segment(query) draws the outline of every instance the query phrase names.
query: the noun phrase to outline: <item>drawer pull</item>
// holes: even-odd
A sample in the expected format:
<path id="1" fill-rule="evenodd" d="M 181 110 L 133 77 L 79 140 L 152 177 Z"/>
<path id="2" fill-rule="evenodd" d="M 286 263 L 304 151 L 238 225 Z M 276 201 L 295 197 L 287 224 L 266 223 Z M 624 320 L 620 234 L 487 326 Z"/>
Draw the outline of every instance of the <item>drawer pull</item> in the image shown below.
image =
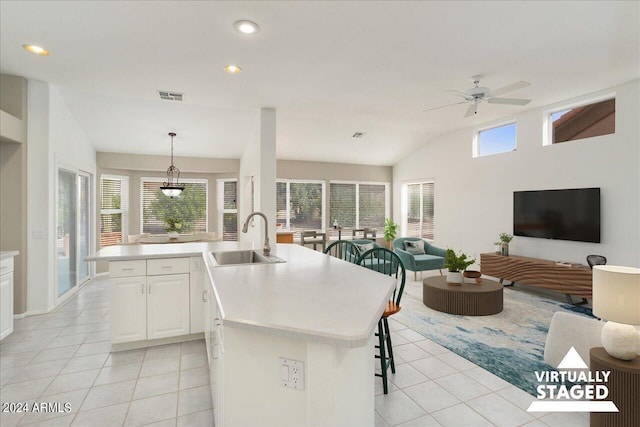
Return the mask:
<path id="1" fill-rule="evenodd" d="M 163 266 L 160 268 L 165 269 L 170 269 L 174 267 L 172 266 Z"/>
<path id="2" fill-rule="evenodd" d="M 203 291 L 202 300 L 204 302 L 208 302 L 207 298 L 207 294 L 208 294 L 207 290 L 205 290 Z"/>
<path id="3" fill-rule="evenodd" d="M 151 290 L 152 288 L 150 284 L 148 286 L 148 292 L 149 296 L 151 294 Z"/>
<path id="4" fill-rule="evenodd" d="M 144 294 L 144 290 L 145 286 L 144 283 L 141 287 L 141 293 Z"/>
<path id="5" fill-rule="evenodd" d="M 122 271 L 132 271 L 135 269 L 133 268 L 122 268 Z"/>

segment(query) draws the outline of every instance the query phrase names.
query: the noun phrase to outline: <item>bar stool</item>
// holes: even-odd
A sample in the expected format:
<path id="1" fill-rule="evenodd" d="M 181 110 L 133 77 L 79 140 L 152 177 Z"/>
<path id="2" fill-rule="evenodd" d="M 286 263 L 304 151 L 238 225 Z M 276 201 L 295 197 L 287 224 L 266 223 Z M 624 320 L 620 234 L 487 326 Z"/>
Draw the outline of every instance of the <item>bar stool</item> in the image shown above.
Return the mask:
<path id="1" fill-rule="evenodd" d="M 301 245 L 304 246 L 308 244 L 312 244 L 314 250 L 317 250 L 317 244 L 322 244 L 322 251 L 324 252 L 326 248 L 326 233 L 320 232 L 313 230 L 302 230 L 301 233 Z"/>
<path id="2" fill-rule="evenodd" d="M 355 239 L 357 235 L 357 233 L 362 232 L 363 234 L 363 239 L 367 239 L 374 240 L 375 242 L 377 231 L 378 230 L 374 228 L 370 228 L 364 227 L 366 228 L 357 229 L 353 229 L 352 232 L 352 238 Z"/>
<path id="3" fill-rule="evenodd" d="M 358 249 L 355 244 L 350 241 L 339 240 L 332 243 L 325 249 L 324 253 L 346 261 L 352 263 L 356 263 L 360 255 L 360 251 Z"/>
<path id="4" fill-rule="evenodd" d="M 378 338 L 378 344 L 374 347 L 380 351 L 374 358 L 380 359 L 381 374 L 374 375 L 382 377 L 384 394 L 388 394 L 388 386 L 387 371 L 390 366 L 392 373 L 395 373 L 395 366 L 390 332 L 388 322 L 388 317 L 400 311 L 401 307 L 400 302 L 403 292 L 405 283 L 405 267 L 397 254 L 385 248 L 377 247 L 364 252 L 358 259 L 357 264 L 386 275 L 396 278 L 396 288 L 383 313 L 378 323 L 378 332 L 375 334 Z"/>

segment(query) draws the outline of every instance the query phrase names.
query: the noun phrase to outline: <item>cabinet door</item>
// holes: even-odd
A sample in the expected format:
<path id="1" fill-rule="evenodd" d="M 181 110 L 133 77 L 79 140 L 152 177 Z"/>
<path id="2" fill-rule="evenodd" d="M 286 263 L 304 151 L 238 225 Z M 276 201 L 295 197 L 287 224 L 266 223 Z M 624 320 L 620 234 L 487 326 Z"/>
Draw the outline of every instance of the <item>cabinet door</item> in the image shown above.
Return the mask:
<path id="1" fill-rule="evenodd" d="M 12 333 L 13 329 L 13 273 L 8 273 L 0 276 L 0 340 Z"/>
<path id="2" fill-rule="evenodd" d="M 207 289 L 204 277 L 206 274 L 204 270 L 204 262 L 202 257 L 191 257 L 190 262 L 190 333 L 197 333 L 204 332 L 205 327 L 204 320 L 204 314 L 206 310 L 206 300 L 204 293 Z"/>
<path id="3" fill-rule="evenodd" d="M 147 277 L 147 339 L 155 339 L 189 334 L 190 325 L 189 294 L 189 274 L 175 274 L 177 275 L 153 276 Z"/>
<path id="4" fill-rule="evenodd" d="M 139 277 L 130 277 L 110 279 L 109 284 L 110 302 L 109 306 L 110 330 L 110 338 L 112 343 L 119 343 L 143 340 L 147 340 L 147 326 L 146 279 L 143 275 Z"/>

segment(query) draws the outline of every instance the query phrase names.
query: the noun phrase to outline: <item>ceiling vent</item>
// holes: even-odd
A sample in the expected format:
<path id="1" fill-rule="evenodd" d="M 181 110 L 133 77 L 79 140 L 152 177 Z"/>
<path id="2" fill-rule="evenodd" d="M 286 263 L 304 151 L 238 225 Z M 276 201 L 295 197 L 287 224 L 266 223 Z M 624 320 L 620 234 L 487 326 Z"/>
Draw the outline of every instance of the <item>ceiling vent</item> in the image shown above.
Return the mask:
<path id="1" fill-rule="evenodd" d="M 183 93 L 167 91 L 164 91 L 158 90 L 158 93 L 161 99 L 165 100 L 176 101 L 183 101 Z"/>
<path id="2" fill-rule="evenodd" d="M 367 133 L 363 132 L 356 132 L 351 136 L 354 138 L 361 138 Z"/>

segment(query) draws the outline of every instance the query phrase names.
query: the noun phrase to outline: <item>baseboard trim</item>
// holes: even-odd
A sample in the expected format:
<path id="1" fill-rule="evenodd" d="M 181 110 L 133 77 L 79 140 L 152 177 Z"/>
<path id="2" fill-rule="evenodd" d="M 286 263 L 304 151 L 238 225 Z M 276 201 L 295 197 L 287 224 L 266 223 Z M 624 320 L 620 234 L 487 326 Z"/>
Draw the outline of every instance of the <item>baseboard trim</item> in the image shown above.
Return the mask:
<path id="1" fill-rule="evenodd" d="M 152 340 L 148 340 L 132 342 L 113 344 L 111 346 L 111 352 L 115 352 L 145 348 L 168 344 L 178 343 L 204 339 L 204 333 L 194 333 L 196 334 L 191 334 Z"/>

